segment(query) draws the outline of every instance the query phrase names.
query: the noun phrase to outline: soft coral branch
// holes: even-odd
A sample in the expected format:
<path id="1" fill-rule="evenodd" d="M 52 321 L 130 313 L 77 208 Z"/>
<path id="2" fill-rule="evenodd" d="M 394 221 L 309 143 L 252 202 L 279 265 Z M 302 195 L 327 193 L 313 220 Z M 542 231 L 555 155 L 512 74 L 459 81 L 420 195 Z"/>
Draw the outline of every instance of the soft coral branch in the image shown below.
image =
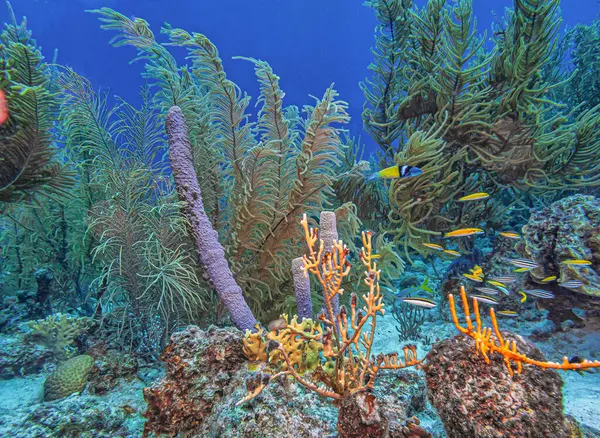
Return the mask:
<path id="1" fill-rule="evenodd" d="M 490 316 L 493 328 L 483 327 L 481 320 L 477 299 L 473 298 L 473 311 L 475 318 L 475 326 L 473 325 L 468 300 L 465 289 L 461 285 L 460 292 L 466 319 L 467 327 L 461 326 L 457 315 L 454 297 L 452 294 L 448 295 L 449 304 L 454 324 L 459 331 L 475 340 L 477 354 L 481 353 L 486 363 L 490 364 L 489 354 L 496 352 L 502 355 L 510 374 L 514 374 L 511 363 L 515 363 L 517 367 L 517 373 L 521 373 L 523 364 L 533 365 L 544 369 L 583 370 L 600 367 L 600 361 L 593 361 L 583 360 L 582 362 L 574 363 L 570 362 L 566 356 L 561 363 L 546 361 L 538 361 L 530 358 L 523 354 L 519 353 L 515 342 L 505 341 L 499 329 L 497 319 L 493 308 L 490 309 Z M 496 337 L 491 337 L 493 333 Z"/>

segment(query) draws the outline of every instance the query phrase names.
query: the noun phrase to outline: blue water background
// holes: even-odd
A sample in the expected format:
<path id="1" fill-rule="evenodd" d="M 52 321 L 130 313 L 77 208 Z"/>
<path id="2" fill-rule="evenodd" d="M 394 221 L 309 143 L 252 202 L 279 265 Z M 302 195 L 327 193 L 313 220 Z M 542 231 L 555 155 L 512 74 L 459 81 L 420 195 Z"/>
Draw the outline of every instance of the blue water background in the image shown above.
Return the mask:
<path id="1" fill-rule="evenodd" d="M 281 79 L 280 85 L 286 94 L 285 103 L 301 106 L 313 102 L 309 95 L 320 96 L 333 81 L 342 98 L 349 103 L 352 120 L 349 129 L 354 136 L 363 134 L 361 115 L 364 98 L 358 84 L 369 74 L 367 67 L 372 59 L 370 50 L 374 43 L 375 18 L 371 9 L 364 6 L 361 0 L 128 0 L 13 0 L 12 4 L 18 18 L 25 15 L 47 58 L 51 59 L 55 48 L 59 48 L 59 63 L 70 66 L 91 80 L 95 87 L 102 87 L 134 104 L 138 103 L 143 63 L 128 64 L 135 55 L 134 48 L 112 48 L 108 42 L 114 33 L 102 31 L 96 15 L 85 13 L 86 9 L 108 6 L 128 16 L 137 16 L 147 20 L 158 37 L 163 22 L 208 36 L 218 47 L 228 76 L 255 99 L 258 94 L 258 88 L 251 63 L 232 59 L 233 55 L 253 57 L 268 61 Z M 598 15 L 598 0 L 562 1 L 564 25 L 572 26 L 580 22 L 588 24 Z M 513 0 L 473 0 L 479 31 L 489 30 L 494 19 L 493 11 L 501 17 L 505 7 L 512 5 Z M 0 21 L 8 20 L 7 9 L 0 4 Z M 183 63 L 184 51 L 180 50 L 175 52 Z M 363 140 L 372 148 L 371 140 L 362 135 Z"/>

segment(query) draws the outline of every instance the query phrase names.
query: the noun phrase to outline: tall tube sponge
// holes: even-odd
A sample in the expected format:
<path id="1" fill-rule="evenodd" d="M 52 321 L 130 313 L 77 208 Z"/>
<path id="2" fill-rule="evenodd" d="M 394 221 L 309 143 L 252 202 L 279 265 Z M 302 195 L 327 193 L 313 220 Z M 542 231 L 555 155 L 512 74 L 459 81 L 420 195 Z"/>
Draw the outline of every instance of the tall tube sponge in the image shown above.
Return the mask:
<path id="1" fill-rule="evenodd" d="M 300 320 L 312 318 L 312 304 L 310 286 L 310 279 L 304 269 L 303 257 L 299 257 L 292 260 L 291 268 L 297 307 L 297 313 Z"/>
<path id="2" fill-rule="evenodd" d="M 300 257 L 293 260 L 291 265 L 293 281 L 298 313 L 301 320 L 305 318 L 312 318 L 312 305 L 310 289 L 310 280 L 307 273 L 305 272 L 303 258 Z M 332 251 L 333 246 L 339 239 L 337 229 L 337 225 L 335 212 L 329 211 L 320 212 L 320 238 L 323 242 L 323 247 L 325 251 Z M 332 300 L 332 309 L 335 315 L 339 314 L 340 307 L 339 302 L 339 296 L 335 295 Z M 326 314 L 325 308 L 320 311 Z"/>
<path id="3" fill-rule="evenodd" d="M 232 321 L 237 328 L 243 331 L 254 329 L 257 323 L 255 318 L 244 299 L 241 288 L 236 282 L 232 274 L 225 256 L 224 250 L 218 239 L 218 234 L 213 228 L 203 206 L 201 191 L 193 165 L 191 149 L 187 125 L 182 111 L 178 106 L 174 106 L 169 109 L 166 120 L 166 129 L 168 140 L 170 162 L 176 186 L 178 197 L 183 204 L 181 211 L 188 222 L 189 232 L 194 242 L 197 256 L 207 275 L 208 279 L 231 315 Z"/>
<path id="4" fill-rule="evenodd" d="M 338 242 L 339 238 L 337 230 L 337 224 L 335 212 L 331 211 L 324 211 L 320 213 L 320 237 L 323 241 L 324 249 L 327 252 L 332 252 L 334 243 Z M 332 304 L 332 308 L 335 315 L 338 315 L 340 311 L 339 297 L 337 294 L 333 297 Z"/>

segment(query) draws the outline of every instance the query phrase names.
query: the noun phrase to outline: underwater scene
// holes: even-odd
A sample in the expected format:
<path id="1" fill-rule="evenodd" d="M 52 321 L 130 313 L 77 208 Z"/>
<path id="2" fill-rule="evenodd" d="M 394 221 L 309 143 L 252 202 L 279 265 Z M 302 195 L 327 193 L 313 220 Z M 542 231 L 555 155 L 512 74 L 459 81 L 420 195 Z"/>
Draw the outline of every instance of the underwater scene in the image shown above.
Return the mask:
<path id="1" fill-rule="evenodd" d="M 600 3 L 595 0 L 305 0 L 301 1 L 9 0 L 0 5 L 0 437 L 74 437 L 407 438 L 600 437 Z"/>

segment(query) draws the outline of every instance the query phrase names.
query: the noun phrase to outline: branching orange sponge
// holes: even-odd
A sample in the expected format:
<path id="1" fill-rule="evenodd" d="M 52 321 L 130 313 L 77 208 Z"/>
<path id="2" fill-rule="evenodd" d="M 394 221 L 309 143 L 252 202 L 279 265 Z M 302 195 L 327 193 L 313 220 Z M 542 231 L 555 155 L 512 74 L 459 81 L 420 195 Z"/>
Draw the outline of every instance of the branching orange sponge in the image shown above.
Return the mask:
<path id="1" fill-rule="evenodd" d="M 268 333 L 261 329 L 254 332 L 247 331 L 244 341 L 244 352 L 250 360 L 263 363 L 260 369 L 271 377 L 253 377 L 247 384 L 248 395 L 238 403 L 247 401 L 258 395 L 270 380 L 280 376 L 291 376 L 300 384 L 324 397 L 341 400 L 355 393 L 372 389 L 378 372 L 386 369 L 395 370 L 419 364 L 414 346 L 404 346 L 402 358 L 398 353 L 373 355 L 372 348 L 376 329 L 377 315 L 384 315 L 384 305 L 379 283 L 381 271 L 377 267 L 377 255 L 373 254 L 372 233 L 362 233 L 363 246 L 359 257 L 364 269 L 366 292 L 359 297 L 353 292 L 348 310 L 343 305 L 337 314 L 333 301 L 345 292 L 342 286 L 352 267 L 348 259 L 350 251 L 342 241 L 334 241 L 328 251 L 317 230 L 308 226 L 308 221 L 305 214 L 301 222 L 309 252 L 302 258 L 304 274 L 315 276 L 323 290 L 325 312 L 315 322 L 306 318 L 299 324 L 296 317 L 289 321 L 287 315 L 282 315 L 281 322 Z M 360 298 L 364 305 L 360 306 Z"/>
<path id="2" fill-rule="evenodd" d="M 475 327 L 473 324 L 468 300 L 465 289 L 462 285 L 460 289 L 461 298 L 464 310 L 466 323 L 466 328 L 460 325 L 457 314 L 454 298 L 452 294 L 448 295 L 450 308 L 454 324 L 459 331 L 475 340 L 477 354 L 481 353 L 487 364 L 490 364 L 489 354 L 497 352 L 504 357 L 504 361 L 511 375 L 513 375 L 512 363 L 516 364 L 517 368 L 517 374 L 521 372 L 523 364 L 527 364 L 537 366 L 541 368 L 547 368 L 567 370 L 583 370 L 600 367 L 600 361 L 591 361 L 585 360 L 576 363 L 570 362 L 565 356 L 562 363 L 537 361 L 519 353 L 515 342 L 505 341 L 498 327 L 497 319 L 493 308 L 490 309 L 490 316 L 493 328 L 483 327 L 482 324 L 477 300 L 473 297 L 473 313 L 475 317 Z"/>

